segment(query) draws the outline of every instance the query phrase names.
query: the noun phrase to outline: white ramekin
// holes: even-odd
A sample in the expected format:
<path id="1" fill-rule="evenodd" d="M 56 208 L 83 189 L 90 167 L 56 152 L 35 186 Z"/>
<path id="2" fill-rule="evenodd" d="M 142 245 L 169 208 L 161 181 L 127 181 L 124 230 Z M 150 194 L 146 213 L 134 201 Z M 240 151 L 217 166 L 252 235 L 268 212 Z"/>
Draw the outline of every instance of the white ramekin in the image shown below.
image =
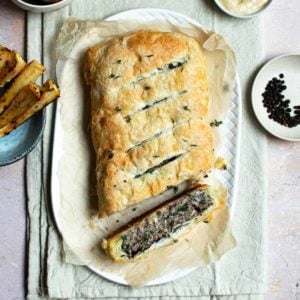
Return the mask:
<path id="1" fill-rule="evenodd" d="M 31 4 L 23 0 L 10 0 L 14 3 L 20 7 L 26 10 L 31 11 L 37 13 L 41 13 L 48 12 L 52 11 L 57 10 L 69 4 L 73 0 L 62 0 L 58 2 L 50 4 L 39 5 Z"/>

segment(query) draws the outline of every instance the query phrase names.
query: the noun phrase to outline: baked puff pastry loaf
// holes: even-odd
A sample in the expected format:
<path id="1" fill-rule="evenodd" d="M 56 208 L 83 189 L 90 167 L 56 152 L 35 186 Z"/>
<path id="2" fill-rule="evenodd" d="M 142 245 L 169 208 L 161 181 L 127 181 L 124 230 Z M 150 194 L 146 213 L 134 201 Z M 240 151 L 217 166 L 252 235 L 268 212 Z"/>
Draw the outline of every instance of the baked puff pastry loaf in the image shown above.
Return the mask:
<path id="1" fill-rule="evenodd" d="M 208 88 L 205 57 L 197 41 L 183 34 L 151 31 L 140 31 L 125 36 L 113 38 L 88 50 L 86 64 L 86 81 L 89 86 L 92 100 L 92 137 L 97 159 L 96 165 L 97 189 L 99 200 L 99 216 L 107 216 L 165 191 L 171 186 L 175 186 L 184 181 L 192 179 L 212 168 L 214 160 L 213 142 L 211 128 L 203 119 L 207 112 L 210 98 Z"/>

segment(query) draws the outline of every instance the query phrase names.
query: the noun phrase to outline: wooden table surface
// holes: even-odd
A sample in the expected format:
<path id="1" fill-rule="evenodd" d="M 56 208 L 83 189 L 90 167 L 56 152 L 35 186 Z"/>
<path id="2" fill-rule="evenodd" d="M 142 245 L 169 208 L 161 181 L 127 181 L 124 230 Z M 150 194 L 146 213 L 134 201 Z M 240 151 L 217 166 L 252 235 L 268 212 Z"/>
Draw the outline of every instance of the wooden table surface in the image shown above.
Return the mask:
<path id="1" fill-rule="evenodd" d="M 268 161 L 266 173 L 268 180 L 267 256 L 266 262 L 267 268 L 267 292 L 264 299 L 281 299 L 285 300 L 300 299 L 300 143 L 281 141 L 267 134 L 268 142 Z M 24 169 L 24 159 L 12 165 L 0 168 L 0 275 L 0 299 L 24 299 L 26 280 L 26 246 L 25 242 L 26 222 L 26 199 Z M 266 61 L 275 56 L 289 52 L 300 53 L 300 0 L 274 0 L 270 8 L 262 15 L 263 23 L 263 43 Z M 8 0 L 0 0 L 0 44 L 19 51 L 24 54 L 25 28 L 26 13 L 14 5 Z"/>

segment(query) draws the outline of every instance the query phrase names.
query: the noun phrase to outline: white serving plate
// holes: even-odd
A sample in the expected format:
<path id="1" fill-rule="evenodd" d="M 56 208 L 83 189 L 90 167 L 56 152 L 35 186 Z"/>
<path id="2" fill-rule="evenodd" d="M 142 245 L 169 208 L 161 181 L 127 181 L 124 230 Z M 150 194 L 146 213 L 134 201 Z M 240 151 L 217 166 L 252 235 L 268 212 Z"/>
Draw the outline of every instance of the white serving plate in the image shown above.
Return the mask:
<path id="1" fill-rule="evenodd" d="M 242 109 L 240 84 L 238 75 L 234 92 L 234 96 L 232 100 L 232 105 L 221 127 L 224 138 L 224 143 L 218 154 L 224 157 L 230 162 L 230 166 L 226 172 L 220 172 L 219 178 L 228 189 L 229 195 L 228 201 L 231 214 L 234 208 L 236 189 L 236 183 L 238 176 L 238 166 L 239 148 L 241 121 L 241 113 Z M 199 27 L 204 28 L 201 24 L 194 20 L 182 14 L 167 10 L 159 9 L 134 9 L 114 15 L 105 20 L 114 21 L 127 19 L 136 20 L 143 22 L 148 22 L 154 20 L 166 20 L 175 25 L 179 25 L 183 26 L 189 23 Z M 60 206 L 60 197 L 59 182 L 57 174 L 59 160 L 63 153 L 62 127 L 59 113 L 60 107 L 60 103 L 58 102 L 56 111 L 53 150 L 52 171 L 51 183 L 52 205 L 53 213 L 58 230 L 63 235 L 60 224 L 59 214 Z M 197 268 L 189 268 L 166 274 L 148 283 L 147 286 L 163 284 L 180 278 L 195 270 Z M 124 278 L 111 273 L 101 271 L 96 266 L 88 265 L 89 268 L 99 275 L 111 281 L 124 285 L 128 285 Z"/>
<path id="2" fill-rule="evenodd" d="M 300 105 L 300 54 L 286 54 L 273 59 L 264 65 L 257 75 L 253 84 L 252 91 L 252 106 L 257 118 L 263 127 L 270 133 L 279 138 L 290 141 L 300 141 L 300 125 L 293 128 L 289 128 L 282 125 L 269 118 L 268 117 L 267 109 L 263 106 L 262 95 L 268 82 L 274 77 L 278 78 L 279 74 L 283 73 L 285 82 L 287 88 L 283 93 L 286 99 L 291 99 L 290 108 L 296 105 Z"/>

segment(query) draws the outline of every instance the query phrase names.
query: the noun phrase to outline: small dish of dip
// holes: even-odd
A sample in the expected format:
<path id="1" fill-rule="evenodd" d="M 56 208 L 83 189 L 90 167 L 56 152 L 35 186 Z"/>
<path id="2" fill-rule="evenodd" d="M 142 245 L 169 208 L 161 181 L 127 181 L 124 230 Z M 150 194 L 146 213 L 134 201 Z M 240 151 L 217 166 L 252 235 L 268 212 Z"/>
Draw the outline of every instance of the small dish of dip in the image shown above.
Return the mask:
<path id="1" fill-rule="evenodd" d="M 266 9 L 272 2 L 272 0 L 215 0 L 216 5 L 224 12 L 229 15 L 233 17 L 240 18 L 250 18 L 254 17 L 258 15 Z"/>

